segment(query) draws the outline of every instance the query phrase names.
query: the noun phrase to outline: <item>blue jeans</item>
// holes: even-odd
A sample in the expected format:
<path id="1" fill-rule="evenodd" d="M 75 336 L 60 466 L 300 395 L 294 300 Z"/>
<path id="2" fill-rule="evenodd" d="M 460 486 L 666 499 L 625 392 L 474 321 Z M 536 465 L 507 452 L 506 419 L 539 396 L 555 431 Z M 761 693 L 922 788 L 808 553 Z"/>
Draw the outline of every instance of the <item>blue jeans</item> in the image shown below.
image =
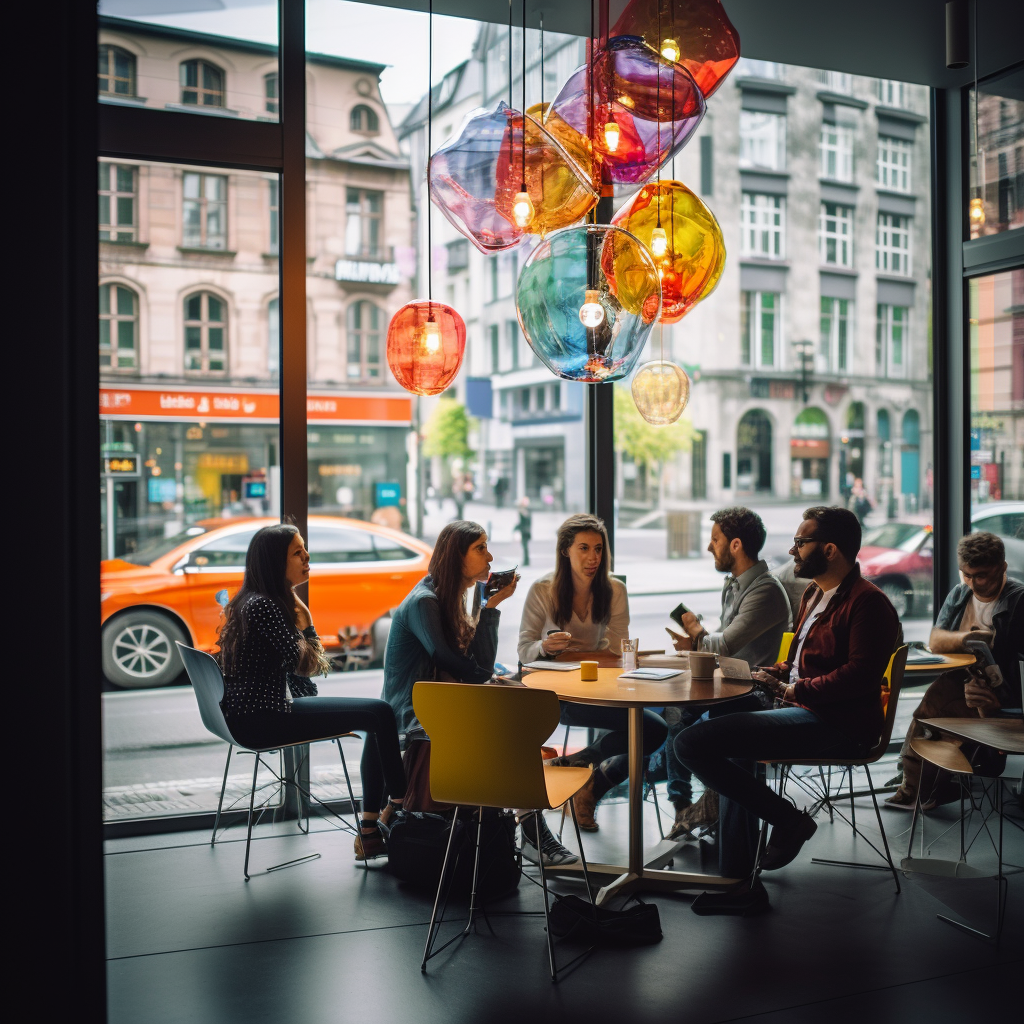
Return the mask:
<path id="1" fill-rule="evenodd" d="M 841 731 L 822 722 L 811 710 L 795 707 L 771 710 L 725 712 L 729 705 L 721 705 L 710 716 L 683 730 L 675 740 L 675 751 L 681 763 L 706 785 L 720 793 L 719 869 L 723 876 L 741 878 L 752 870 L 756 853 L 758 817 L 774 825 L 787 825 L 796 820 L 799 811 L 754 774 L 758 761 L 822 757 L 860 757 L 865 749 Z"/>
<path id="2" fill-rule="evenodd" d="M 608 731 L 591 745 L 572 756 L 584 758 L 597 766 L 610 759 L 610 763 L 601 767 L 610 784 L 618 784 L 628 776 L 628 712 L 624 709 L 565 702 L 561 702 L 560 722 L 564 725 L 599 729 Z M 652 711 L 646 709 L 643 714 L 643 753 L 645 757 L 654 752 L 665 740 L 667 729 L 663 719 Z"/>

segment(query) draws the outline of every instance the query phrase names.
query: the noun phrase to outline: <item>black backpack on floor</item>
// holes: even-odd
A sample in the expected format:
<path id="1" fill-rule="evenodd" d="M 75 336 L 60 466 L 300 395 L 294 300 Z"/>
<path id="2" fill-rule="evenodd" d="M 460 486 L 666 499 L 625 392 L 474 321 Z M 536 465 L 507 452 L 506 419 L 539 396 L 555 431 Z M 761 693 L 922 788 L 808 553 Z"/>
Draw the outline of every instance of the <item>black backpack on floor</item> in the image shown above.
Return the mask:
<path id="1" fill-rule="evenodd" d="M 401 880 L 431 892 L 436 891 L 453 823 L 449 816 L 420 812 L 400 812 L 392 821 L 387 839 L 389 871 Z M 521 863 L 515 848 L 515 819 L 512 813 L 484 808 L 482 825 L 478 893 L 483 899 L 497 899 L 514 892 L 518 887 L 521 876 Z M 451 897 L 467 898 L 471 891 L 476 837 L 480 811 L 467 815 L 464 810 L 454 824 L 455 832 L 449 870 Z"/>

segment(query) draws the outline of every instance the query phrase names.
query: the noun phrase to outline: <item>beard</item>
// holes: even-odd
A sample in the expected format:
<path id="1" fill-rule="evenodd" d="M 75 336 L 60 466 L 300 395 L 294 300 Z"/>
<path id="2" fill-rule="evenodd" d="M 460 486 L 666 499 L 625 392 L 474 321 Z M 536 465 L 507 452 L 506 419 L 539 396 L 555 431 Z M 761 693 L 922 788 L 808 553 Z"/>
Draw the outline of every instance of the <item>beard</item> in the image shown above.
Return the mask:
<path id="1" fill-rule="evenodd" d="M 828 568 L 828 561 L 820 545 L 814 549 L 806 558 L 802 559 L 796 557 L 794 563 L 794 575 L 798 578 L 811 579 L 826 572 Z"/>
<path id="2" fill-rule="evenodd" d="M 716 571 L 724 573 L 732 572 L 735 565 L 735 558 L 731 551 L 727 549 L 722 555 L 720 559 L 716 557 L 714 563 Z"/>

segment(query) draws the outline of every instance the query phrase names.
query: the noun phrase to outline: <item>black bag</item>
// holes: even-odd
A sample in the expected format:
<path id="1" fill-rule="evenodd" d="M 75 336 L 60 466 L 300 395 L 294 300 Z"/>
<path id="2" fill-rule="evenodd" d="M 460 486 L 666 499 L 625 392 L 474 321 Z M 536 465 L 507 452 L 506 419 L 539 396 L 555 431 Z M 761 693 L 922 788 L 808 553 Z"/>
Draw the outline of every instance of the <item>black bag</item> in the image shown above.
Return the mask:
<path id="1" fill-rule="evenodd" d="M 588 944 L 626 947 L 652 944 L 660 941 L 663 935 L 657 906 L 639 901 L 628 909 L 616 910 L 593 906 L 589 901 L 575 895 L 557 897 L 549 914 L 551 932 L 558 937 L 567 937 Z"/>
<path id="2" fill-rule="evenodd" d="M 436 891 L 453 823 L 451 818 L 436 814 L 416 812 L 401 812 L 393 819 L 387 841 L 389 871 L 401 880 L 431 892 Z M 515 817 L 510 813 L 485 808 L 482 821 L 480 861 L 477 892 L 484 899 L 498 899 L 518 889 L 521 876 L 521 864 L 515 849 Z M 479 811 L 466 815 L 464 811 L 454 822 L 455 833 L 449 867 L 450 893 L 455 898 L 467 897 L 471 891 Z"/>

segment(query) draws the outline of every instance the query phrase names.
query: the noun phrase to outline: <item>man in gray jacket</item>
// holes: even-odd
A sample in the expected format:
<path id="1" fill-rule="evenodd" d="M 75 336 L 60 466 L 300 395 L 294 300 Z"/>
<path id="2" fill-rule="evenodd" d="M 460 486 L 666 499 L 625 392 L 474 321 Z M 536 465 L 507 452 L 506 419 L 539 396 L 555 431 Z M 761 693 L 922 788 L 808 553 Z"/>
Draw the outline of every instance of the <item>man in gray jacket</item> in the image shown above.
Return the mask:
<path id="1" fill-rule="evenodd" d="M 686 636 L 678 636 L 674 644 L 677 650 L 698 650 L 747 661 L 751 666 L 772 665 L 777 662 L 782 636 L 793 620 L 787 591 L 769 570 L 766 562 L 758 557 L 766 538 L 766 531 L 760 516 L 746 507 L 732 507 L 712 513 L 712 534 L 708 550 L 714 555 L 716 571 L 728 573 L 722 596 L 722 613 L 719 629 L 709 633 L 693 613 L 685 612 L 681 619 Z M 669 795 L 677 814 L 669 838 L 678 838 L 699 824 L 706 824 L 718 817 L 707 804 L 698 812 L 687 813 L 692 801 L 690 772 L 679 763 L 674 753 L 674 737 L 691 722 L 691 716 L 684 711 L 675 723 L 671 721 L 665 751 Z"/>

